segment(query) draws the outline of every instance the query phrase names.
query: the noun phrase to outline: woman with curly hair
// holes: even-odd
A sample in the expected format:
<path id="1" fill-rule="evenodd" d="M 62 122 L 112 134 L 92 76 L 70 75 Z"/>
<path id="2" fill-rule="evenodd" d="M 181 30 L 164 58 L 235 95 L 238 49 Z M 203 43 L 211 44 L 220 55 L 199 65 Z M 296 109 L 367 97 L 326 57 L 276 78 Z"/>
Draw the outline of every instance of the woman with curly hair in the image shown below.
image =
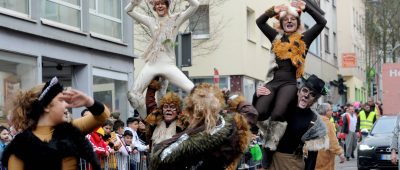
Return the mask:
<path id="1" fill-rule="evenodd" d="M 134 10 L 135 8 L 139 6 L 142 0 L 132 0 L 125 9 L 128 13 L 128 15 L 135 19 L 135 21 L 145 25 L 149 30 L 151 34 L 151 41 L 148 47 L 144 52 L 142 56 L 145 61 L 144 67 L 142 69 L 135 80 L 134 84 L 128 93 L 128 99 L 132 107 L 138 110 L 142 119 L 145 119 L 146 115 L 146 111 L 143 94 L 144 91 L 153 79 L 157 76 L 159 76 L 177 86 L 188 92 L 194 87 L 194 84 L 177 68 L 175 58 L 175 41 L 180 27 L 189 17 L 195 13 L 199 5 L 198 0 L 187 0 L 190 6 L 184 11 L 178 13 L 170 14 L 169 10 L 172 5 L 172 0 L 146 0 L 154 13 L 155 13 L 155 18 L 143 15 Z"/>
<path id="2" fill-rule="evenodd" d="M 27 169 L 78 169 L 78 162 L 81 157 L 91 164 L 93 169 L 100 169 L 100 166 L 92 147 L 89 141 L 85 138 L 84 133 L 89 133 L 95 128 L 101 126 L 109 116 L 110 112 L 106 106 L 83 93 L 77 90 L 72 89 L 64 91 L 56 76 L 44 85 L 39 85 L 34 87 L 27 91 L 22 91 L 17 94 L 8 113 L 11 125 L 17 129 L 22 130 L 5 149 L 1 160 L 3 165 L 12 170 Z M 78 107 L 86 107 L 90 113 L 85 116 L 75 120 L 70 123 L 66 122 L 66 118 L 67 108 L 76 108 Z"/>
<path id="3" fill-rule="evenodd" d="M 238 163 L 244 151 L 247 147 L 249 143 L 251 134 L 246 120 L 242 115 L 235 113 L 221 115 L 225 103 L 222 92 L 215 86 L 205 83 L 194 87 L 186 100 L 184 112 L 189 116 L 189 127 L 184 131 L 174 136 L 170 139 L 164 141 L 155 146 L 150 166 L 151 169 L 227 169 L 231 170 L 236 169 Z"/>
<path id="4" fill-rule="evenodd" d="M 304 73 L 305 60 L 308 49 L 315 38 L 320 34 L 327 22 L 320 14 L 303 1 L 299 0 L 291 3 L 291 6 L 281 5 L 272 7 L 259 17 L 256 22 L 259 28 L 272 43 L 273 56 L 267 74 L 266 84 L 261 88 L 267 95 L 258 96 L 255 93 L 253 104 L 256 108 L 259 114 L 258 121 L 259 128 L 263 131 L 264 135 L 265 148 L 272 151 L 275 151 L 280 139 L 284 133 L 287 125 L 284 114 L 287 112 L 288 105 L 296 99 L 297 85 L 297 79 L 302 77 Z M 315 20 L 316 24 L 308 30 L 304 32 L 301 24 L 300 17 L 302 11 L 308 12 Z M 275 29 L 268 25 L 266 21 L 275 16 L 280 21 Z"/>

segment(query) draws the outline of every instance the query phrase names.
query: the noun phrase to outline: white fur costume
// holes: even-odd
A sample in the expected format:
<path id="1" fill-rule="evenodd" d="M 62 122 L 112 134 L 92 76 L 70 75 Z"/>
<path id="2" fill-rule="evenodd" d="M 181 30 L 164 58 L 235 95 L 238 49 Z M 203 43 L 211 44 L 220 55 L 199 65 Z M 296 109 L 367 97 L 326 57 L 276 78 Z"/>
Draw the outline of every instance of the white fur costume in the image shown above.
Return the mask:
<path id="1" fill-rule="evenodd" d="M 186 21 L 197 9 L 199 5 L 198 0 L 188 0 L 190 7 L 186 10 L 182 12 L 162 17 L 155 16 L 154 18 L 140 14 L 133 9 L 141 3 L 141 0 L 132 0 L 126 7 L 125 9 L 131 17 L 133 17 L 136 21 L 141 23 L 148 27 L 151 33 L 152 39 L 150 44 L 142 56 L 145 60 L 145 64 L 135 81 L 133 86 L 128 93 L 128 99 L 132 107 L 138 110 L 142 118 L 146 117 L 145 105 L 143 93 L 154 77 L 160 76 L 188 92 L 194 87 L 194 84 L 177 68 L 174 48 L 175 46 L 175 39 L 178 33 L 178 30 L 182 23 Z"/>

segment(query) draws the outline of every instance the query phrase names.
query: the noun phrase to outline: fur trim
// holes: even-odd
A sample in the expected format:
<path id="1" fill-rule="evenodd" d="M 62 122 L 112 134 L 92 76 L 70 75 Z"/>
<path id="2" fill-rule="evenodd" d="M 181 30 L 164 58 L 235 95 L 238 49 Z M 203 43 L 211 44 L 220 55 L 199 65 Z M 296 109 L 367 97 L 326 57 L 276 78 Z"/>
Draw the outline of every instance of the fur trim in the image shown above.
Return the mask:
<path id="1" fill-rule="evenodd" d="M 161 84 L 160 83 L 157 79 L 153 79 L 149 85 L 148 88 L 151 88 L 155 90 L 159 90 L 161 88 Z"/>
<path id="2" fill-rule="evenodd" d="M 296 73 L 296 78 L 299 78 L 303 76 L 304 72 L 305 59 L 303 56 L 305 53 L 307 48 L 306 45 L 302 39 L 303 34 L 296 33 L 289 35 L 289 42 L 282 42 L 281 39 L 278 39 L 273 42 L 273 49 L 272 49 L 278 59 L 283 60 L 291 59 L 292 65 L 296 67 L 297 68 Z"/>
<path id="3" fill-rule="evenodd" d="M 234 112 L 238 112 L 237 108 L 238 109 L 239 102 L 240 103 L 245 101 L 245 97 L 241 95 L 238 96 L 231 100 L 228 100 L 228 104 L 230 111 Z"/>
<path id="4" fill-rule="evenodd" d="M 249 126 L 245 118 L 241 115 L 237 113 L 235 113 L 234 116 L 234 120 L 235 120 L 238 131 L 239 141 L 239 147 L 242 154 L 239 154 L 235 156 L 235 157 L 232 163 L 228 165 L 227 170 L 234 170 L 236 169 L 239 162 L 240 162 L 241 158 L 242 155 L 248 147 L 251 139 L 251 134 Z"/>
<path id="5" fill-rule="evenodd" d="M 287 122 L 271 121 L 270 120 L 269 125 L 264 133 L 264 137 L 265 147 L 270 149 L 271 151 L 275 151 L 278 145 L 280 140 L 284 134 L 287 126 Z"/>
<path id="6" fill-rule="evenodd" d="M 235 169 L 241 157 L 247 148 L 251 137 L 247 123 L 244 118 L 244 117 L 236 113 L 228 114 L 223 118 L 225 121 L 225 125 L 218 131 L 212 135 L 206 132 L 204 125 L 192 129 L 188 129 L 181 134 L 176 135 L 170 139 L 163 142 L 154 148 L 154 154 L 150 163 L 151 169 L 231 169 Z M 171 151 L 172 152 L 162 160 L 160 159 L 160 155 L 166 148 L 174 143 L 179 139 L 181 135 L 187 135 L 190 137 L 184 141 Z"/>
<path id="7" fill-rule="evenodd" d="M 257 121 L 257 125 L 256 123 L 257 126 L 263 134 L 264 136 L 266 133 L 266 131 L 269 125 L 269 123 L 270 119 L 266 119 L 268 120 L 261 121 Z"/>
<path id="8" fill-rule="evenodd" d="M 325 137 L 310 140 L 306 141 L 305 140 L 304 148 L 309 151 L 312 151 L 325 150 L 329 149 L 329 139 L 328 135 L 323 136 Z"/>
<path id="9" fill-rule="evenodd" d="M 50 141 L 42 141 L 37 137 L 33 133 L 30 129 L 24 131 L 16 136 L 13 140 L 5 149 L 3 153 L 2 162 L 5 167 L 7 167 L 9 156 L 14 155 L 23 161 L 26 169 L 61 169 L 63 159 L 69 157 L 73 157 L 78 161 L 80 157 L 91 163 L 93 169 L 95 170 L 100 169 L 100 165 L 98 159 L 93 150 L 93 146 L 91 144 L 78 128 L 69 123 L 63 123 L 54 127 L 52 138 Z"/>

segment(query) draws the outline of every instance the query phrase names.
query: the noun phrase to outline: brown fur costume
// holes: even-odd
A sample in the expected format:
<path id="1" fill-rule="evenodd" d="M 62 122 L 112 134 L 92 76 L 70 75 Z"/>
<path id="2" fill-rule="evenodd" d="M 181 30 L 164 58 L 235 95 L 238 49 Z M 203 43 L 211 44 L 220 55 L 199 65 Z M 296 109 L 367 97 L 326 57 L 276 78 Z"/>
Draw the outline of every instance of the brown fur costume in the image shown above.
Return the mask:
<path id="1" fill-rule="evenodd" d="M 209 169 L 227 169 L 232 170 L 236 169 L 242 155 L 248 146 L 251 136 L 248 124 L 245 118 L 241 115 L 237 113 L 228 113 L 222 117 L 220 113 L 225 104 L 222 92 L 218 88 L 208 84 L 200 84 L 192 90 L 186 101 L 187 101 L 185 111 L 190 116 L 190 125 L 185 131 L 161 143 L 154 148 L 155 151 L 151 163 L 150 167 L 156 169 L 178 169 L 182 168 Z"/>
<path id="2" fill-rule="evenodd" d="M 172 92 L 168 92 L 160 101 L 160 106 L 153 111 L 146 117 L 145 121 L 147 125 L 146 128 L 146 137 L 148 141 L 150 141 L 152 137 L 154 131 L 156 127 L 160 124 L 163 119 L 162 107 L 166 104 L 174 104 L 177 108 L 177 120 L 176 118 L 177 133 L 182 132 L 188 125 L 188 116 L 179 112 L 181 112 L 181 102 L 180 97 L 176 94 Z"/>
<path id="3" fill-rule="evenodd" d="M 305 58 L 302 56 L 306 54 L 305 53 L 307 48 L 304 42 L 301 38 L 302 38 L 302 34 L 296 33 L 289 36 L 289 42 L 283 42 L 279 39 L 274 41 L 273 44 L 274 48 L 272 49 L 274 53 L 275 53 L 277 58 L 282 60 L 289 59 L 291 60 L 293 66 L 297 67 L 296 74 L 296 78 L 299 78 L 303 76 L 304 72 Z"/>

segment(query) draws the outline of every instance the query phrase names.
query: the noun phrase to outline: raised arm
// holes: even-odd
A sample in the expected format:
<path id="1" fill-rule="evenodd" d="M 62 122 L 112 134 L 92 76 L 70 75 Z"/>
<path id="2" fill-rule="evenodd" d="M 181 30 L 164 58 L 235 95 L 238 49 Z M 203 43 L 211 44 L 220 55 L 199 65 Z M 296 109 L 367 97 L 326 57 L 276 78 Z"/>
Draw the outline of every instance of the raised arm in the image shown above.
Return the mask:
<path id="1" fill-rule="evenodd" d="M 191 16 L 195 13 L 198 8 L 200 3 L 199 2 L 198 0 L 186 0 L 188 1 L 190 6 L 189 7 L 189 8 L 184 11 L 180 13 L 179 17 L 177 19 L 177 27 L 179 28 L 181 25 L 182 24 Z"/>
<path id="2" fill-rule="evenodd" d="M 267 23 L 268 20 L 276 15 L 275 11 L 274 10 L 275 7 L 273 6 L 264 13 L 259 17 L 257 18 L 256 23 L 259 28 L 270 41 L 272 42 L 275 38 L 278 33 L 278 32 Z"/>
<path id="3" fill-rule="evenodd" d="M 153 32 L 153 25 L 151 21 L 152 21 L 155 19 L 148 16 L 146 16 L 134 11 L 134 9 L 143 1 L 141 0 L 131 0 L 131 1 L 125 8 L 125 10 L 128 14 L 130 16 L 135 20 L 140 23 L 144 24 L 147 27 Z"/>
<path id="4" fill-rule="evenodd" d="M 304 35 L 303 39 L 304 41 L 307 45 L 307 47 L 309 47 L 314 39 L 321 33 L 325 26 L 327 22 L 327 21 L 323 16 L 308 5 L 306 3 L 305 9 L 304 11 L 310 14 L 316 22 L 317 23 L 303 34 Z"/>

